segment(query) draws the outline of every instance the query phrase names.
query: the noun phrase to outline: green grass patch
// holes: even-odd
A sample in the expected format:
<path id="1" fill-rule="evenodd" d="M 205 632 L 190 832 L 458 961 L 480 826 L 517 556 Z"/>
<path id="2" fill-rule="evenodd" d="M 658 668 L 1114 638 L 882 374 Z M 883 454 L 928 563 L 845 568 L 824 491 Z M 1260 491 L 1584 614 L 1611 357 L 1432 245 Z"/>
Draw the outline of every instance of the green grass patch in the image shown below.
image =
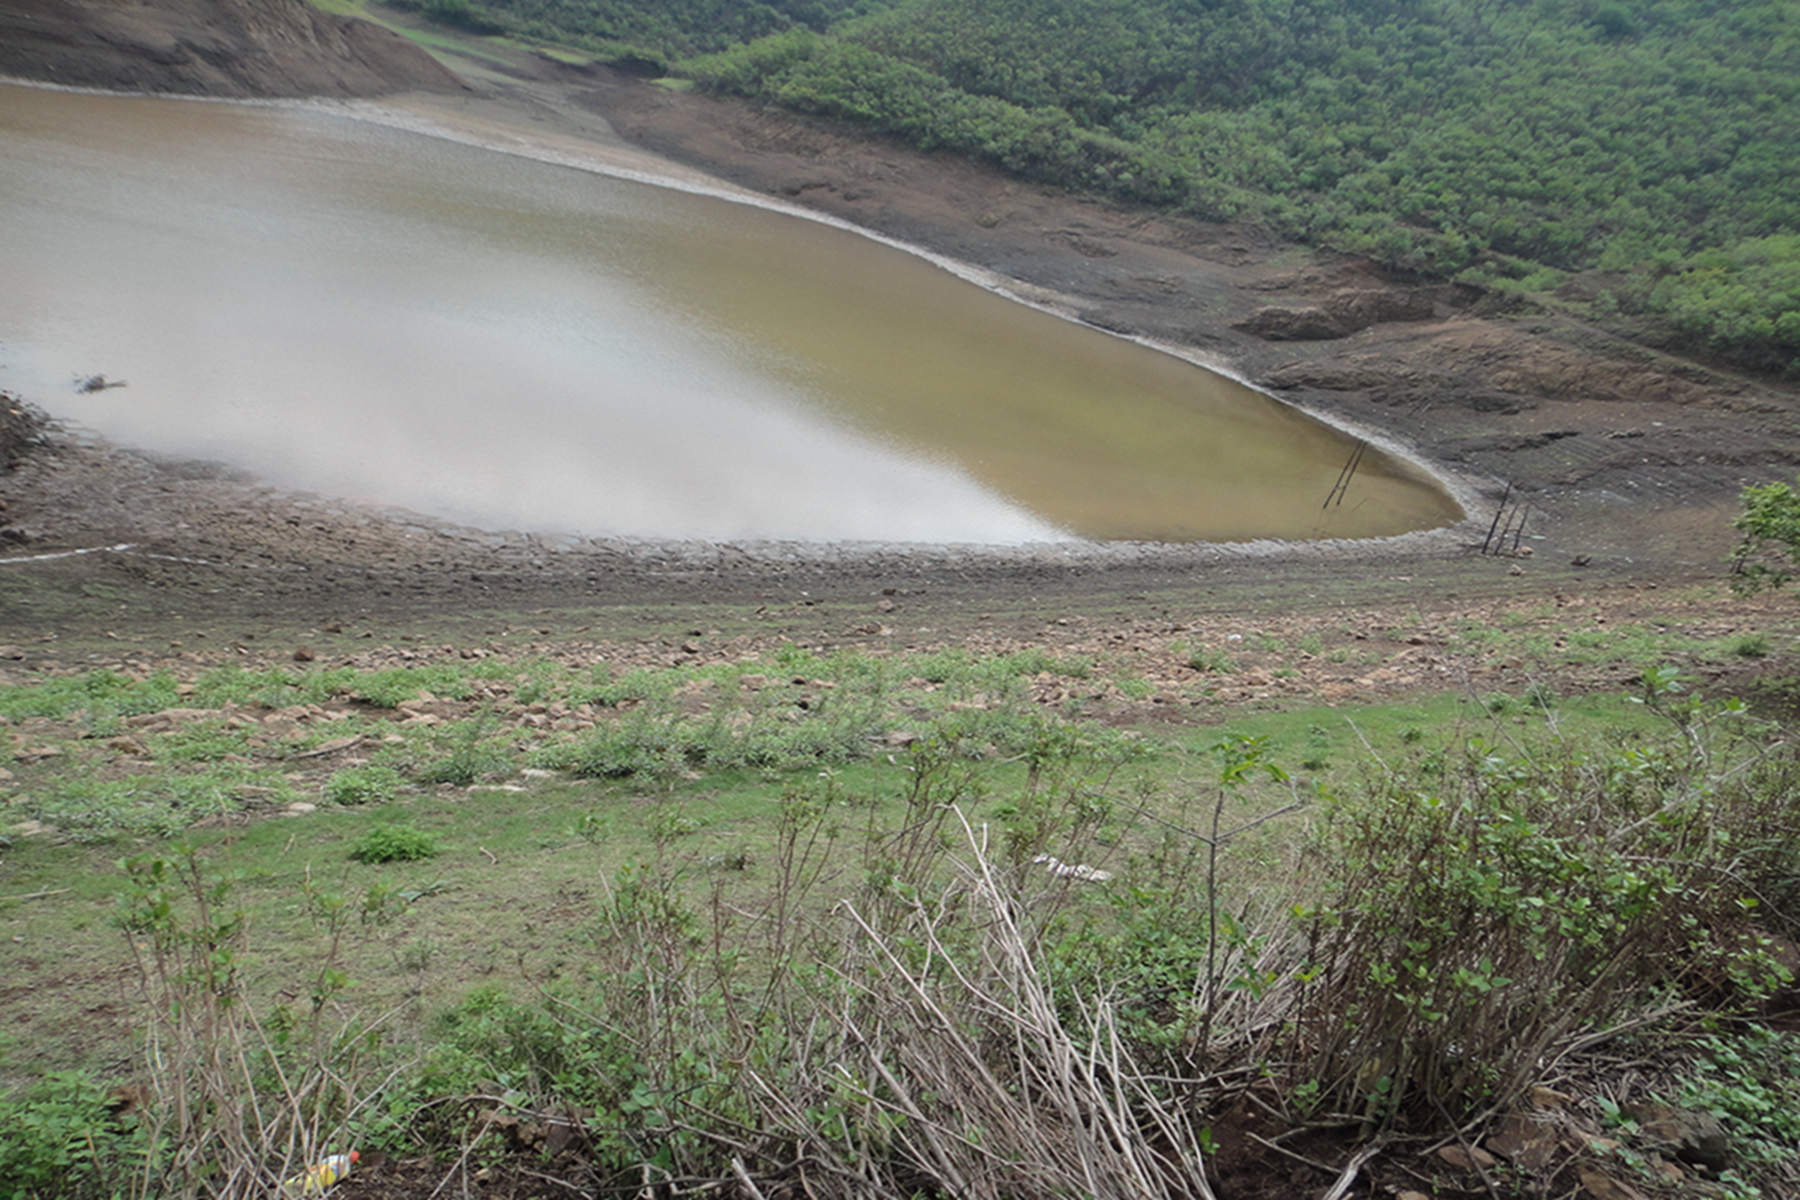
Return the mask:
<path id="1" fill-rule="evenodd" d="M 163 670 L 140 680 L 108 669 L 77 675 L 55 677 L 41 682 L 0 688 L 0 716 L 14 721 L 34 717 L 59 718 L 80 714 L 96 719 L 145 714 L 176 707 L 181 703 L 174 675 Z"/>
<path id="2" fill-rule="evenodd" d="M 357 841 L 348 854 L 353 861 L 373 865 L 400 862 L 412 862 L 434 857 L 440 853 L 437 841 L 429 834 L 410 826 L 383 824 L 372 828 Z"/>

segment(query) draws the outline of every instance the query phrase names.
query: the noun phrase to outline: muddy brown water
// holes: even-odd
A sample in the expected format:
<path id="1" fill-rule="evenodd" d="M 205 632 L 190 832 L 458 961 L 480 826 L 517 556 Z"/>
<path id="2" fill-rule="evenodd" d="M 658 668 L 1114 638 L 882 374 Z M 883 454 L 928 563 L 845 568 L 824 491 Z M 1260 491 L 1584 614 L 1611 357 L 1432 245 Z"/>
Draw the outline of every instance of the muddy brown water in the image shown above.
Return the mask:
<path id="1" fill-rule="evenodd" d="M 432 138 L 324 109 L 89 95 L 0 85 L 0 383 L 116 440 L 159 454 L 224 461 L 285 485 L 407 507 L 487 526 L 650 537 L 1011 543 L 1069 537 L 1181 541 L 1376 536 L 1447 524 L 1461 510 L 1421 468 L 1374 449 L 1364 455 L 1341 501 L 1322 508 L 1355 448 L 1353 439 L 1221 375 L 1009 300 L 889 245 L 792 215 Z M 98 372 L 129 386 L 78 395 L 72 381 Z"/>

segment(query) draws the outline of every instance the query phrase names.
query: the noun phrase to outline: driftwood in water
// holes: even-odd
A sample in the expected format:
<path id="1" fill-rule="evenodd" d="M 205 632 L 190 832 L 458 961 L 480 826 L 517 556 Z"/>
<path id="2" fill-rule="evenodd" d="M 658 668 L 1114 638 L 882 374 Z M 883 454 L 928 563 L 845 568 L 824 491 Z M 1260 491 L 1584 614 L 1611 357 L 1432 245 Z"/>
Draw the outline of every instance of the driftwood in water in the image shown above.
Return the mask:
<path id="1" fill-rule="evenodd" d="M 121 388 L 127 386 L 126 380 L 108 380 L 104 374 L 95 374 L 79 381 L 76 390 L 80 393 L 86 394 L 114 388 Z"/>

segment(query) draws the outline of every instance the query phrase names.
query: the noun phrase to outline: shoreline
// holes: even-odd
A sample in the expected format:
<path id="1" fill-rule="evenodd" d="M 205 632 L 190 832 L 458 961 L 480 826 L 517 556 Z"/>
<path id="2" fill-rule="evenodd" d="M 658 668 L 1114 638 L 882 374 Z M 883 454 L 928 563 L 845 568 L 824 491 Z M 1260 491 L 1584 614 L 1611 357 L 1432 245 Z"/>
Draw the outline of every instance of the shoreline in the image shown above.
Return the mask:
<path id="1" fill-rule="evenodd" d="M 1367 538 L 1271 538 L 1257 535 L 1216 542 L 1097 541 L 1071 536 L 1028 542 L 954 543 L 796 538 L 755 538 L 715 543 L 735 561 L 789 561 L 797 555 L 827 561 L 910 552 L 929 560 L 984 554 L 998 561 L 1081 561 L 1088 564 L 1155 560 L 1178 566 L 1249 555 L 1259 559 L 1286 554 L 1373 554 L 1430 549 L 1469 537 L 1484 480 L 1431 461 L 1383 430 L 1279 396 L 1201 349 L 1109 329 L 1081 316 L 1075 297 L 1054 295 L 992 270 L 816 210 L 748 191 L 614 139 L 538 130 L 500 119 L 495 112 L 473 112 L 483 98 L 405 94 L 383 99 L 260 99 L 249 106 L 317 113 L 618 180 L 736 203 L 847 232 L 918 259 L 992 295 L 1215 374 L 1389 454 L 1443 493 L 1463 515 L 1445 524 Z M 550 542 L 628 552 L 699 545 L 686 539 L 628 534 L 583 534 L 544 527 L 518 531 L 481 524 L 482 533 L 532 534 Z M 32 86 L 80 94 L 244 104 L 219 97 L 170 97 L 0 79 L 0 86 Z M 155 462 L 155 456 L 60 420 L 66 440 L 105 441 L 111 447 Z M 466 530 L 456 519 L 401 510 L 384 518 Z M 383 509 L 366 509 L 374 519 Z"/>

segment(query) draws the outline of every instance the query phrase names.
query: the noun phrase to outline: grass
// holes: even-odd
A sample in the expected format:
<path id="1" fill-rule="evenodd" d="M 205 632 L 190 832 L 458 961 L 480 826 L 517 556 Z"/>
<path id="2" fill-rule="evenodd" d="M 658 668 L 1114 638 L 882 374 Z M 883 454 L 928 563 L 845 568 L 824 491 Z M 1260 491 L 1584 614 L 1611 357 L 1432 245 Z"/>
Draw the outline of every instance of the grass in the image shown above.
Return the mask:
<path id="1" fill-rule="evenodd" d="M 83 880 L 72 893 L 0 909 L 0 937 L 24 936 L 35 971 L 74 981 L 120 971 L 122 947 L 108 921 L 120 836 L 191 841 L 209 863 L 240 878 L 240 894 L 260 935 L 281 948 L 265 966 L 271 980 L 302 969 L 317 947 L 290 898 L 303 878 L 358 896 L 379 885 L 404 895 L 377 945 L 350 963 L 361 1003 L 379 1006 L 412 992 L 427 1004 L 447 1003 L 465 979 L 497 979 L 511 986 L 556 975 L 565 953 L 545 931 L 577 929 L 590 915 L 604 879 L 623 865 L 662 857 L 690 863 L 694 887 L 755 891 L 767 881 L 779 811 L 795 792 L 826 786 L 846 844 L 896 813 L 915 756 L 933 744 L 952 748 L 985 800 L 973 812 L 1000 825 L 1014 818 L 1036 755 L 1053 746 L 1081 751 L 1094 787 L 1121 799 L 1120 815 L 1102 831 L 1101 852 L 1121 862 L 1142 848 L 1146 822 L 1133 797 L 1158 796 L 1152 816 L 1188 826 L 1209 820 L 1210 747 L 1223 736 L 1257 738 L 1310 788 L 1348 788 L 1373 756 L 1420 763 L 1477 735 L 1494 743 L 1546 734 L 1627 742 L 1650 735 L 1658 718 L 1617 696 L 1570 697 L 1548 715 L 1521 702 L 1496 715 L 1464 696 L 1440 695 L 1415 701 L 1238 714 L 1223 728 L 1160 729 L 1144 737 L 1019 707 L 957 708 L 957 698 L 1013 689 L 1029 667 L 1089 671 L 1075 661 L 938 655 L 883 664 L 864 657 L 804 658 L 791 653 L 766 661 L 656 674 L 661 706 L 642 701 L 590 732 L 548 733 L 540 750 L 519 751 L 517 733 L 474 719 L 436 726 L 397 726 L 379 709 L 329 726 L 371 733 L 372 757 L 361 765 L 320 767 L 317 779 L 290 780 L 281 760 L 258 766 L 169 756 L 142 774 L 111 780 L 58 768 L 59 785 L 19 807 L 63 828 L 72 842 L 21 839 L 7 855 L 8 893 L 25 894 Z M 791 670 L 804 665 L 871 696 L 897 697 L 925 741 L 909 747 L 870 743 L 869 709 L 850 697 L 843 713 L 790 721 Z M 360 840 L 400 824 L 417 830 L 441 849 L 429 862 L 378 867 L 349 861 Z M 1237 851 L 1247 883 L 1278 883 L 1291 867 L 1293 826 L 1277 822 Z M 92 1032 L 34 1040 L 30 1068 L 77 1062 Z M 475 776 L 434 766 L 473 752 L 516 792 L 461 791 Z M 702 680 L 743 721 L 683 710 L 682 691 Z M 190 828 L 196 822 L 280 810 L 297 798 L 327 805 L 309 816 Z M 203 718 L 170 735 L 171 745 L 212 748 L 222 735 L 217 719 Z M 1239 797 L 1224 819 L 1247 819 L 1288 797 L 1281 788 Z M 401 965 L 401 948 L 416 943 L 440 947 L 424 969 Z M 569 700 L 585 686 L 578 672 L 551 678 L 552 693 Z M 554 766 L 554 778 L 519 778 L 527 762 Z M 61 1001 L 51 989 L 37 1001 L 45 1012 Z M 775 683 L 744 688 L 743 678 L 760 674 Z M 541 666 L 520 674 L 544 682 Z"/>

